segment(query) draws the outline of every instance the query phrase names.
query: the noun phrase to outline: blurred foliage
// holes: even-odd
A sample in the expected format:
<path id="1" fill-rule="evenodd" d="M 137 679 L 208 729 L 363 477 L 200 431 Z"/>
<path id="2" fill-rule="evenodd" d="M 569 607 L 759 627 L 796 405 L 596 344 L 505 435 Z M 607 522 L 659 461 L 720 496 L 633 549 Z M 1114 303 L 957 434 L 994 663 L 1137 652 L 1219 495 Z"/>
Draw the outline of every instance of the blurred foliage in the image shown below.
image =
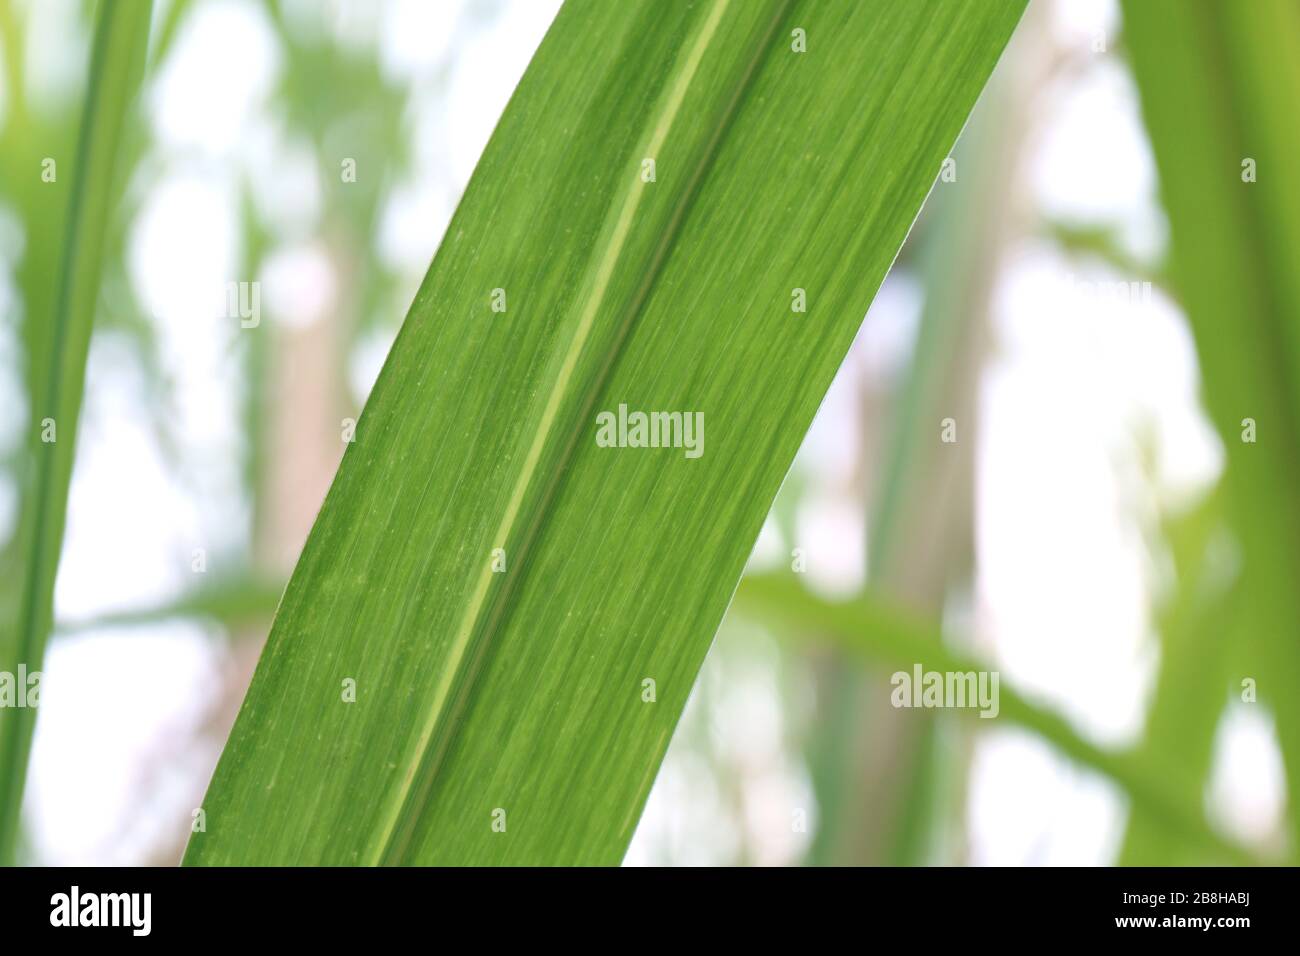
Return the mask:
<path id="1" fill-rule="evenodd" d="M 21 430 L 28 453 L 17 473 L 18 521 L 11 552 L 19 562 L 10 579 L 10 615 L 0 623 L 0 669 L 9 674 L 41 671 L 54 614 L 54 588 L 64 530 L 91 335 L 99 303 L 104 259 L 116 213 L 113 198 L 121 187 L 131 129 L 131 115 L 144 71 L 152 6 L 150 2 L 100 6 L 74 153 L 48 157 L 16 173 L 40 192 L 51 186 L 67 192 L 67 200 L 51 203 L 68 218 L 60 240 L 49 313 L 27 313 L 21 337 L 26 346 L 27 427 Z M 36 717 L 35 707 L 6 708 L 0 712 L 0 864 L 13 863 L 19 843 L 20 811 Z M 14 111 L 17 127 L 33 111 L 24 107 Z M 16 25 L 11 11 L 5 11 L 5 25 Z M 24 206 L 30 213 L 40 202 Z"/>
<path id="2" fill-rule="evenodd" d="M 807 590 L 794 574 L 781 573 L 750 576 L 743 580 L 735 602 L 738 611 L 796 639 L 818 639 L 832 643 L 877 668 L 909 672 L 918 665 L 924 671 L 969 673 L 988 668 L 986 664 L 946 648 L 941 625 L 883 595 L 868 592 L 851 601 L 831 602 Z M 1258 862 L 1252 852 L 1222 835 L 1204 819 L 1200 800 L 1170 784 L 1162 763 L 1149 760 L 1148 755 L 1105 748 L 1085 738 L 1066 719 L 1024 695 L 1003 679 L 999 685 L 1000 718 L 1035 734 L 1078 765 L 1096 771 L 1118 786 L 1142 813 L 1153 815 L 1199 853 L 1202 861 L 1222 864 Z M 959 712 L 968 721 L 980 721 L 978 709 L 964 708 Z"/>
<path id="3" fill-rule="evenodd" d="M 1153 742 L 1181 733 L 1197 738 L 1180 746 L 1182 777 L 1194 785 L 1205 780 L 1208 722 L 1189 713 L 1192 708 L 1219 710 L 1225 682 L 1240 690 L 1242 679 L 1257 680 L 1260 705 L 1271 707 L 1286 768 L 1290 853 L 1300 852 L 1300 649 L 1295 630 L 1300 617 L 1300 363 L 1300 274 L 1295 267 L 1295 250 L 1300 247 L 1300 181 L 1294 173 L 1300 133 L 1293 111 L 1300 98 L 1300 6 L 1289 0 L 1224 3 L 1213 0 L 1125 0 L 1124 11 L 1129 49 L 1170 225 L 1171 273 L 1195 337 L 1203 379 L 1205 407 L 1225 447 L 1224 515 L 1242 555 L 1230 617 L 1182 653 L 1202 658 L 1199 668 L 1173 657 L 1161 689 L 1189 701 L 1176 717 L 1156 710 L 1151 729 Z M 1196 641 L 1197 622 L 1166 635 L 1168 641 Z M 1214 599 L 1193 573 L 1189 584 L 1205 602 Z M 1205 673 L 1217 659 L 1232 675 Z"/>

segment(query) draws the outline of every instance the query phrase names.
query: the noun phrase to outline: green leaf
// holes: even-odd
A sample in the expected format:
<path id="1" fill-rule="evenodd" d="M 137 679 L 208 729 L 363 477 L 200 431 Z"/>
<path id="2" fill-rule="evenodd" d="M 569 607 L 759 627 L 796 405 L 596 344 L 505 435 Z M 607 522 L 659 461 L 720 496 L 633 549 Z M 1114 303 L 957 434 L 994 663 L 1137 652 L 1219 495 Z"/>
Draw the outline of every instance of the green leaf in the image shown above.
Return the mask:
<path id="1" fill-rule="evenodd" d="M 13 672 L 22 664 L 29 673 L 40 669 L 53 616 L 53 591 L 62 539 L 88 349 L 99 288 L 105 238 L 120 186 L 114 171 L 122 148 L 128 110 L 142 79 L 149 35 L 152 0 L 126 0 L 100 4 L 76 161 L 58 164 L 55 175 L 71 175 L 72 186 L 58 292 L 52 315 L 47 367 L 32 370 L 40 384 L 30 416 L 31 463 L 19 533 L 20 553 L 17 617 L 0 637 L 0 670 Z M 0 862 L 12 862 L 27 763 L 35 721 L 34 708 L 0 709 Z M 42 169 L 35 166 L 24 174 L 39 178 Z"/>
<path id="2" fill-rule="evenodd" d="M 1014 2 L 583 2 L 563 7 L 500 121 L 383 370 L 281 604 L 265 651 L 204 803 L 206 829 L 191 836 L 187 864 L 616 864 L 622 857 L 684 703 L 779 484 L 870 302 L 1024 6 Z M 706 426 L 698 458 L 679 448 L 598 447 L 597 414 L 628 410 L 702 414 Z M 807 312 L 792 312 L 794 289 L 806 290 Z M 342 700 L 344 681 L 355 681 L 356 701 Z"/>
<path id="3" fill-rule="evenodd" d="M 917 664 L 925 671 L 970 672 L 988 668 L 945 647 L 938 624 L 872 596 L 848 602 L 829 602 L 805 590 L 792 573 L 747 577 L 737 592 L 735 606 L 740 613 L 802 635 L 817 635 L 878 665 L 910 671 Z M 998 717 L 987 720 L 975 716 L 975 723 L 990 728 L 1007 721 L 1033 733 L 1080 766 L 1096 771 L 1117 784 L 1140 812 L 1157 816 L 1168 828 L 1203 851 L 1212 863 L 1257 863 L 1250 853 L 1213 830 L 1204 820 L 1198 801 L 1167 782 L 1167 768 L 1150 755 L 1111 751 L 1084 738 L 1063 717 L 1027 698 L 1000 678 Z M 960 714 L 979 715 L 976 709 L 963 708 Z"/>
<path id="4" fill-rule="evenodd" d="M 1195 508 L 1166 522 L 1162 537 L 1168 542 L 1175 579 L 1173 589 L 1157 609 L 1157 624 L 1161 639 L 1161 661 L 1140 752 L 1148 759 L 1165 763 L 1168 786 L 1180 788 L 1187 802 L 1201 801 L 1209 781 L 1216 730 L 1229 694 L 1229 644 L 1236 623 L 1230 588 L 1236 569 L 1225 568 L 1222 515 L 1221 495 L 1213 494 Z M 1120 865 L 1196 865 L 1199 851 L 1169 829 L 1161 815 L 1134 808 L 1119 859 Z"/>
<path id="5" fill-rule="evenodd" d="M 1300 500 L 1295 490 L 1300 459 L 1300 273 L 1294 265 L 1300 243 L 1300 180 L 1294 172 L 1300 141 L 1294 106 L 1300 97 L 1300 6 L 1289 0 L 1224 3 L 1213 0 L 1140 0 L 1124 4 L 1125 30 L 1170 226 L 1171 273 L 1196 339 L 1207 410 L 1224 444 L 1227 461 L 1223 483 L 1228 515 L 1241 546 L 1243 563 L 1237 590 L 1232 634 L 1249 635 L 1248 670 L 1234 675 L 1234 687 L 1246 678 L 1257 680 L 1260 701 L 1273 709 L 1286 770 L 1293 853 L 1300 837 L 1300 647 L 1294 631 L 1300 615 Z"/>
<path id="6" fill-rule="evenodd" d="M 273 614 L 284 589 L 283 582 L 245 570 L 225 576 L 214 576 L 214 580 L 201 586 L 192 588 L 171 600 L 123 609 L 92 617 L 58 621 L 56 629 L 57 634 L 66 635 L 98 629 L 140 627 L 175 619 L 204 619 L 221 623 L 234 637 L 255 636 L 259 639 L 264 635 L 262 631 L 236 633 L 239 629 L 267 623 Z"/>

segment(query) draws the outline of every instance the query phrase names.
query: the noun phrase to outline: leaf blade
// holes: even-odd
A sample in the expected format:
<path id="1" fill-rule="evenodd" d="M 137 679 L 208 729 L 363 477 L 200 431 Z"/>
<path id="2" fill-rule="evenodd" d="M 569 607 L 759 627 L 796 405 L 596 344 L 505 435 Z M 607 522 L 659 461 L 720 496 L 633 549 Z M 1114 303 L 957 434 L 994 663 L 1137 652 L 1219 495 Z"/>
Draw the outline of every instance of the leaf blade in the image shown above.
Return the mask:
<path id="1" fill-rule="evenodd" d="M 924 671 L 967 673 L 985 669 L 976 661 L 945 647 L 938 624 L 870 593 L 850 602 L 829 602 L 807 591 L 792 574 L 780 573 L 745 577 L 735 599 L 739 611 L 780 627 L 814 633 L 880 666 L 905 669 L 918 666 Z M 1216 862 L 1248 865 L 1260 862 L 1248 851 L 1206 823 L 1198 800 L 1167 780 L 1166 768 L 1149 753 L 1106 749 L 1077 732 L 1068 720 L 1002 681 L 999 685 L 997 722 L 1008 721 L 1032 733 L 1078 765 L 1098 772 L 1119 786 L 1143 814 L 1150 814 Z M 958 708 L 978 725 L 986 725 L 975 708 Z"/>
<path id="2" fill-rule="evenodd" d="M 1293 3 L 1265 0 L 1250 4 L 1135 2 L 1124 0 L 1123 13 L 1134 76 L 1160 179 L 1161 198 L 1170 222 L 1171 277 L 1180 293 L 1197 348 L 1206 408 L 1227 453 L 1223 484 L 1226 514 L 1237 534 L 1243 557 L 1233 609 L 1232 633 L 1245 635 L 1250 672 L 1233 675 L 1234 687 L 1245 677 L 1259 680 L 1260 698 L 1273 708 L 1287 780 L 1287 802 L 1293 854 L 1300 828 L 1300 699 L 1291 691 L 1300 681 L 1300 651 L 1292 635 L 1300 610 L 1300 500 L 1294 492 L 1300 454 L 1300 280 L 1290 260 L 1300 237 L 1300 186 L 1290 171 L 1300 144 L 1291 106 L 1300 92 L 1300 10 Z M 1247 419 L 1260 430 L 1256 441 L 1244 438 Z M 1258 168 L 1248 176 L 1246 159 Z"/>
<path id="3" fill-rule="evenodd" d="M 1023 5 L 940 4 L 923 15 L 912 4 L 706 4 L 567 4 L 546 38 L 489 145 L 384 369 L 284 598 L 264 657 L 205 802 L 209 830 L 192 837 L 186 863 L 618 863 L 679 714 L 759 527 L 822 395 Z M 703 412 L 709 441 L 694 460 L 677 449 L 597 448 L 590 412 L 619 408 Z M 798 26 L 825 52 L 793 53 L 788 32 Z M 808 316 L 790 312 L 793 286 L 814 295 Z M 337 704 L 337 680 L 356 679 L 357 703 Z M 507 312 L 488 313 L 489 292 L 505 289 Z M 494 548 L 506 552 L 506 573 L 487 576 Z M 642 702 L 642 680 L 656 680 L 656 703 Z M 644 159 L 655 159 L 655 182 L 639 181 Z M 492 830 L 494 810 L 506 810 L 506 832 Z M 307 778 L 314 790 L 299 799 L 290 786 Z M 338 779 L 320 779 L 320 766 L 342 767 Z M 425 425 L 418 439 L 403 430 L 408 419 Z M 926 66 L 937 61 L 947 68 L 937 83 Z"/>
<path id="4" fill-rule="evenodd" d="M 38 672 L 52 627 L 54 586 L 62 541 L 88 351 L 108 225 L 115 201 L 115 169 L 124 138 L 128 111 L 143 76 L 153 0 L 100 4 L 73 181 L 53 325 L 48 368 L 40 370 L 39 408 L 32 408 L 31 440 L 30 509 L 25 507 L 19 532 L 26 561 L 19 568 L 18 609 L 12 631 L 0 640 L 0 670 L 16 670 L 10 663 Z M 0 710 L 0 863 L 13 860 L 27 761 L 37 715 L 27 708 Z M 53 441 L 38 440 L 47 419 L 54 420 Z"/>

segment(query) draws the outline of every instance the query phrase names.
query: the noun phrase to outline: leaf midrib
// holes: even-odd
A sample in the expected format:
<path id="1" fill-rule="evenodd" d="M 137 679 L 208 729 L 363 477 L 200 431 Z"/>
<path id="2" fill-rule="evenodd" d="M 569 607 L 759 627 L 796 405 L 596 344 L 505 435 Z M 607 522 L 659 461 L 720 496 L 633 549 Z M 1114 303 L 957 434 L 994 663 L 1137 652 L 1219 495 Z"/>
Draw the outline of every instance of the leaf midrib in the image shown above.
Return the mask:
<path id="1" fill-rule="evenodd" d="M 720 111 L 649 261 L 645 278 L 635 292 L 604 364 L 593 378 L 558 459 L 512 559 L 521 572 L 510 576 L 495 596 L 490 594 L 494 573 L 489 562 L 483 564 L 476 587 L 454 635 L 448 661 L 442 668 L 433 699 L 399 786 L 388 798 L 369 864 L 400 863 L 411 840 L 413 817 L 403 813 L 411 800 L 431 786 L 451 738 L 449 714 L 461 708 L 486 651 L 528 566 L 524 558 L 537 536 L 575 450 L 582 425 L 618 359 L 629 332 L 660 275 L 667 255 L 696 196 L 701 180 L 715 158 L 724 135 L 769 46 L 777 26 L 795 0 L 779 0 L 761 40 L 735 82 L 732 95 Z M 554 433 L 561 427 L 559 412 L 569 394 L 569 386 L 625 248 L 643 196 L 652 184 L 633 174 L 604 248 L 590 275 L 577 328 L 547 398 L 540 421 L 514 485 L 504 515 L 491 543 L 503 548 L 517 528 L 528 492 L 539 479 L 537 468 Z M 651 135 L 633 156 L 637 168 L 641 157 L 656 157 L 665 143 L 731 0 L 715 0 L 685 59 L 676 66 L 666 94 L 656 109 L 658 117 Z M 483 630 L 476 655 L 467 658 L 480 626 Z"/>

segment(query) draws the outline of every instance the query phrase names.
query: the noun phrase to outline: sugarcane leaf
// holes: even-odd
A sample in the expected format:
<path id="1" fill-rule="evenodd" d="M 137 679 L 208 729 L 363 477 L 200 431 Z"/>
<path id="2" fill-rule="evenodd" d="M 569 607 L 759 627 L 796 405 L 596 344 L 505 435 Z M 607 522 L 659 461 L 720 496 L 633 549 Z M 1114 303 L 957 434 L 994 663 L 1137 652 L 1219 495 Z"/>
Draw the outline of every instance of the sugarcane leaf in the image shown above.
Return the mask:
<path id="1" fill-rule="evenodd" d="M 1227 452 L 1223 486 L 1227 515 L 1242 552 L 1242 568 L 1234 595 L 1234 618 L 1219 636 L 1248 635 L 1245 666 L 1231 681 L 1257 680 L 1260 703 L 1272 708 L 1286 770 L 1292 850 L 1300 833 L 1300 644 L 1294 633 L 1300 610 L 1300 499 L 1295 490 L 1300 460 L 1300 273 L 1295 268 L 1295 249 L 1300 246 L 1300 182 L 1293 173 L 1300 143 L 1294 108 L 1300 93 L 1300 5 L 1283 0 L 1234 4 L 1200 0 L 1129 0 L 1123 6 L 1126 37 L 1170 227 L 1170 274 L 1196 340 L 1206 408 Z M 1202 706 L 1220 708 L 1223 701 L 1205 701 Z"/>
<path id="2" fill-rule="evenodd" d="M 72 185 L 52 316 L 32 316 L 33 324 L 48 323 L 47 328 L 28 337 L 34 355 L 29 371 L 33 401 L 27 433 L 30 453 L 20 494 L 24 503 L 18 533 L 18 563 L 15 613 L 0 633 L 0 670 L 14 673 L 21 665 L 28 673 L 39 672 L 52 625 L 54 584 L 61 549 L 87 358 L 109 224 L 120 190 L 118 161 L 124 146 L 128 112 L 144 74 L 152 0 L 105 1 L 99 8 L 76 157 L 50 167 L 32 167 L 24 173 L 37 178 L 48 168 L 51 208 L 64 209 L 57 190 L 60 175 Z M 36 708 L 0 708 L 0 864 L 13 861 L 27 761 L 36 719 Z M 35 256 L 49 255 L 48 246 L 34 251 Z"/>
<path id="3" fill-rule="evenodd" d="M 559 13 L 494 133 L 382 371 L 283 599 L 251 687 L 203 803 L 205 826 L 189 839 L 188 864 L 613 864 L 621 860 L 681 710 L 768 509 L 840 361 L 1023 8 L 1023 2 L 598 2 L 573 0 Z M 675 447 L 602 447 L 606 438 L 624 439 L 624 413 L 680 412 Z"/>
<path id="4" fill-rule="evenodd" d="M 978 673 L 992 669 L 945 646 L 938 623 L 870 592 L 852 601 L 831 602 L 805 589 L 792 573 L 746 576 L 737 592 L 736 612 L 803 639 L 818 637 L 877 666 L 909 672 Z M 958 707 L 956 712 L 974 718 L 972 723 L 987 729 L 1013 724 L 1034 734 L 1076 764 L 1100 774 L 1119 787 L 1138 812 L 1158 818 L 1166 830 L 1213 862 L 1243 864 L 1260 862 L 1254 855 L 1206 822 L 1199 799 L 1170 779 L 1171 767 L 1166 756 L 1145 750 L 1134 752 L 1103 747 L 1079 732 L 1066 718 L 1012 686 L 1000 674 L 993 708 Z"/>

